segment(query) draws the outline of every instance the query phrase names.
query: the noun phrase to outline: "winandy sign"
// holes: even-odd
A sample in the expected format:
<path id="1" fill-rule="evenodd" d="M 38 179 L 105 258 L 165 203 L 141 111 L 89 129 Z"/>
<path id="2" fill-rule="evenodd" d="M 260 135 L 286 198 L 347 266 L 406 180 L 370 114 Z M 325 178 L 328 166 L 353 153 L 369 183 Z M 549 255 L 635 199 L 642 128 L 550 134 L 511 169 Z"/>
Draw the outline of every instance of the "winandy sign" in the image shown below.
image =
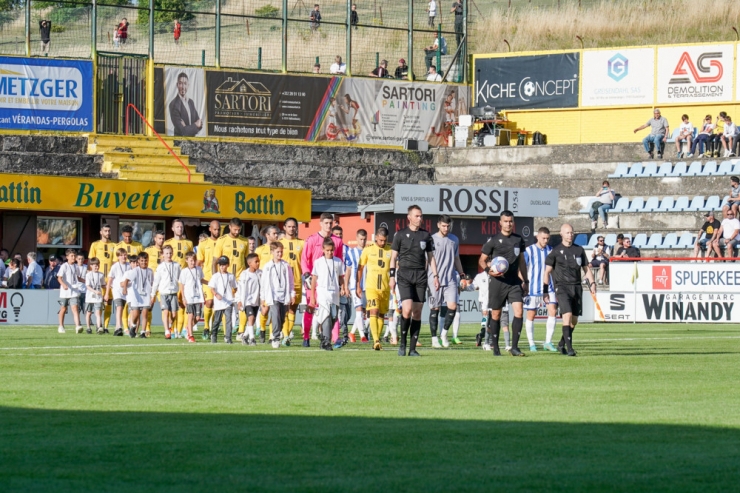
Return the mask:
<path id="1" fill-rule="evenodd" d="M 648 292 L 611 292 L 599 292 L 597 295 L 604 317 L 601 321 L 614 322 L 666 322 L 689 323 L 740 323 L 740 306 L 737 302 L 740 295 L 732 294 L 704 293 Z"/>
<path id="2" fill-rule="evenodd" d="M 539 189 L 453 186 L 435 185 L 395 185 L 394 213 L 405 214 L 410 205 L 419 205 L 425 214 L 447 214 L 455 216 L 497 216 L 503 211 L 508 210 L 519 216 L 530 217 L 558 217 L 559 189 Z"/>

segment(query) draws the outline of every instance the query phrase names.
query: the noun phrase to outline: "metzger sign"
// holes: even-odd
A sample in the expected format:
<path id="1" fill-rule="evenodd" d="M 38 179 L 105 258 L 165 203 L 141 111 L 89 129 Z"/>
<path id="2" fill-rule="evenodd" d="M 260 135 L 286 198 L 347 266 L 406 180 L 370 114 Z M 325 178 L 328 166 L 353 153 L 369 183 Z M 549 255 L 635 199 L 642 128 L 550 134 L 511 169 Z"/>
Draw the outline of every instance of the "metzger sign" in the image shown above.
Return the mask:
<path id="1" fill-rule="evenodd" d="M 75 131 L 92 131 L 93 87 L 92 63 L 87 61 L 13 58 L 0 57 L 0 128 L 9 129 Z"/>
<path id="2" fill-rule="evenodd" d="M 658 64 L 658 103 L 682 103 L 731 101 L 733 97 L 733 84 L 734 44 L 719 44 L 716 45 L 682 46 L 658 48 L 657 54 Z"/>
<path id="3" fill-rule="evenodd" d="M 433 185 L 395 185 L 394 213 L 405 214 L 409 206 L 415 204 L 420 206 L 425 214 L 447 214 L 455 216 L 496 216 L 506 209 L 517 215 L 528 217 L 558 217 L 559 189 L 539 189 L 472 187 Z"/>
<path id="4" fill-rule="evenodd" d="M 578 73 L 580 56 L 578 52 L 571 53 L 529 56 L 478 58 L 474 58 L 474 74 L 475 78 L 474 95 L 476 107 L 492 106 L 496 109 L 552 108 L 569 108 L 578 106 L 579 87 Z"/>

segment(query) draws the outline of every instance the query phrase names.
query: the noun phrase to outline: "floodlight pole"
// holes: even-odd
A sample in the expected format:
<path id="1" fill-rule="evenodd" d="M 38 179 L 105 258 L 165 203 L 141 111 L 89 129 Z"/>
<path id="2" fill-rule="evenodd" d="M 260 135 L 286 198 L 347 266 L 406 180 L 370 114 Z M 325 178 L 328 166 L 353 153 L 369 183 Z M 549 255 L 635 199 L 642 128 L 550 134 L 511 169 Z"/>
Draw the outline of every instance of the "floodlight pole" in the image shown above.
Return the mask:
<path id="1" fill-rule="evenodd" d="M 149 58 L 153 63 L 154 57 L 154 17 L 155 9 L 154 0 L 149 0 Z"/>
<path id="2" fill-rule="evenodd" d="M 408 75 L 408 81 L 414 81 L 413 68 L 413 37 L 414 29 L 413 25 L 414 19 L 413 0 L 408 0 L 408 46 L 407 63 L 409 68 Z"/>
<path id="3" fill-rule="evenodd" d="M 91 52 L 93 60 L 96 58 L 97 50 L 97 0 L 92 0 L 92 4 L 91 27 Z"/>
<path id="4" fill-rule="evenodd" d="M 30 30 L 31 8 L 31 0 L 26 0 L 25 5 L 25 44 L 26 56 L 29 57 L 31 56 L 31 35 Z"/>

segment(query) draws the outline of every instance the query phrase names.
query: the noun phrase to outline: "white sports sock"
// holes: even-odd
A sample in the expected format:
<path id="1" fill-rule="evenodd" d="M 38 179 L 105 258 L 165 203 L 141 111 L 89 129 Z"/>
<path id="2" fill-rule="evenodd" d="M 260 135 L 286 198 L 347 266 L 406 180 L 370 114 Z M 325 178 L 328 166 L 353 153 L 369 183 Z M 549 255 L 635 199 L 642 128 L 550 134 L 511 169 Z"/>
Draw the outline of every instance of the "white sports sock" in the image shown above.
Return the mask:
<path id="1" fill-rule="evenodd" d="M 318 338 L 318 327 L 319 325 L 317 313 L 315 311 L 311 326 L 312 338 Z"/>
<path id="2" fill-rule="evenodd" d="M 247 325 L 246 330 L 247 334 L 250 339 L 254 339 L 255 337 L 254 326 Z"/>
<path id="3" fill-rule="evenodd" d="M 551 343 L 552 342 L 552 338 L 554 334 L 556 326 L 556 317 L 548 317 L 546 324 L 546 338 L 545 342 L 547 343 Z"/>
<path id="4" fill-rule="evenodd" d="M 459 309 L 458 309 L 453 320 L 452 328 L 453 330 L 453 337 L 456 338 L 458 337 L 458 333 L 460 324 L 460 313 Z"/>
<path id="5" fill-rule="evenodd" d="M 388 336 L 390 332 L 390 325 L 391 321 L 389 319 L 388 324 L 385 325 L 385 330 L 383 336 L 383 338 L 388 337 Z"/>
<path id="6" fill-rule="evenodd" d="M 525 322 L 525 326 L 527 338 L 530 346 L 534 346 L 535 345 L 534 338 L 534 321 L 526 320 Z"/>

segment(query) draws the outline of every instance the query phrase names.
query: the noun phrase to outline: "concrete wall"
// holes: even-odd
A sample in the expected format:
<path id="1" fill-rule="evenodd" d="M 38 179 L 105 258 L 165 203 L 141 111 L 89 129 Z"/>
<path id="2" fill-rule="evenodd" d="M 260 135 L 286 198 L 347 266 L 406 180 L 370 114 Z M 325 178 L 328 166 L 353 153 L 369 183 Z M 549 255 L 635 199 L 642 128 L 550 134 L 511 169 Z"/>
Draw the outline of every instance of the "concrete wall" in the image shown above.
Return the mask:
<path id="1" fill-rule="evenodd" d="M 87 148 L 88 141 L 86 137 L 73 137 L 46 135 L 0 135 L 0 172 L 73 176 L 107 176 L 101 172 L 103 161 L 102 156 L 87 155 Z"/>
<path id="2" fill-rule="evenodd" d="M 243 143 L 216 143 L 197 141 L 175 141 L 183 153 L 189 156 L 191 164 L 196 165 L 198 172 L 204 173 L 206 180 L 216 183 L 272 187 L 311 188 L 314 199 L 355 200 L 361 203 L 371 202 L 397 183 L 432 182 L 434 174 L 431 153 L 345 147 L 289 146 L 258 145 Z M 392 192 L 383 196 L 382 201 L 393 200 Z"/>

